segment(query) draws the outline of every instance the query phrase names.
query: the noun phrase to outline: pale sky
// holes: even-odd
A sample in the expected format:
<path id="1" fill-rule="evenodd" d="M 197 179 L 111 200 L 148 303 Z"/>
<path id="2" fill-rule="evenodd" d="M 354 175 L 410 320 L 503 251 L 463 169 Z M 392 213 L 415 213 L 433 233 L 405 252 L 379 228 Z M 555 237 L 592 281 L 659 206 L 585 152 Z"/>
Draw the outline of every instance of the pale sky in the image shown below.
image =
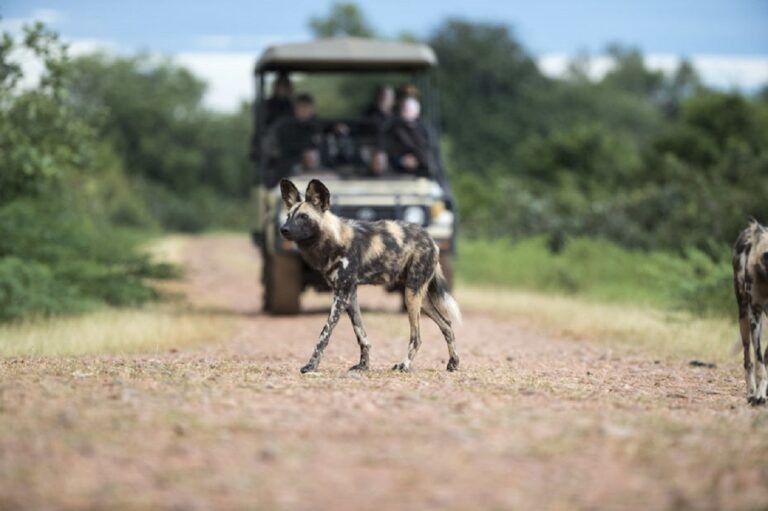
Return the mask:
<path id="1" fill-rule="evenodd" d="M 753 91 L 768 82 L 768 0 L 586 0 L 492 1 L 488 0 L 386 1 L 365 0 L 358 2 L 373 25 L 384 36 L 393 37 L 404 31 L 427 38 L 447 16 L 507 24 L 537 59 L 543 71 L 555 77 L 563 71 L 569 57 L 584 50 L 596 55 L 592 70 L 597 77 L 607 69 L 607 61 L 598 55 L 608 43 L 617 42 L 641 48 L 652 68 L 672 70 L 682 55 L 692 60 L 706 82 L 712 86 Z M 309 39 L 308 18 L 327 13 L 332 2 L 312 0 L 272 1 L 219 0 L 213 3 L 175 0 L 114 2 L 102 0 L 0 0 L 0 29 L 15 32 L 27 21 L 42 20 L 61 33 L 76 55 L 98 49 L 124 54 L 143 51 L 173 56 L 209 83 L 205 104 L 216 110 L 229 111 L 252 94 L 252 67 L 259 53 L 270 44 Z"/>

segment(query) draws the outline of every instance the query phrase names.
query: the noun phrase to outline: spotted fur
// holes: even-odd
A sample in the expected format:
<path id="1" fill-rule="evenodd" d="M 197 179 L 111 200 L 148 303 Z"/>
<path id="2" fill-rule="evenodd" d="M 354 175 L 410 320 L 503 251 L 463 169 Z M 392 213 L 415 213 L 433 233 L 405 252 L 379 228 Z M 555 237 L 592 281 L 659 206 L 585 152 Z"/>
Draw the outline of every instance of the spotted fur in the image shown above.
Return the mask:
<path id="1" fill-rule="evenodd" d="M 734 246 L 732 263 L 734 272 L 734 284 L 739 316 L 739 321 L 744 359 L 745 376 L 747 391 L 747 399 L 750 404 L 757 405 L 766 403 L 768 387 L 768 373 L 766 369 L 765 359 L 768 354 L 768 350 L 764 353 L 761 348 L 762 317 L 766 312 L 768 304 L 768 230 L 753 219 L 748 228 L 740 234 Z M 754 349 L 755 363 L 751 360 L 750 348 Z"/>
<path id="2" fill-rule="evenodd" d="M 392 369 L 408 372 L 420 346 L 420 316 L 422 311 L 438 325 L 448 345 L 449 357 L 447 369 L 453 371 L 459 368 L 459 358 L 455 349 L 455 338 L 452 325 L 460 320 L 460 311 L 454 299 L 450 296 L 439 262 L 439 248 L 424 229 L 414 224 L 391 220 L 368 222 L 341 218 L 330 212 L 330 192 L 319 180 L 313 180 L 309 183 L 303 200 L 294 183 L 284 179 L 281 183 L 281 192 L 288 211 L 287 218 L 280 231 L 285 238 L 295 242 L 304 258 L 310 266 L 321 273 L 333 291 L 334 297 L 330 313 L 309 362 L 301 369 L 302 373 L 316 370 L 333 330 L 341 315 L 346 312 L 351 319 L 360 349 L 360 361 L 351 370 L 368 370 L 370 345 L 363 325 L 357 298 L 357 286 L 367 284 L 403 288 L 410 326 L 410 339 L 407 354 L 403 361 L 395 365 Z"/>

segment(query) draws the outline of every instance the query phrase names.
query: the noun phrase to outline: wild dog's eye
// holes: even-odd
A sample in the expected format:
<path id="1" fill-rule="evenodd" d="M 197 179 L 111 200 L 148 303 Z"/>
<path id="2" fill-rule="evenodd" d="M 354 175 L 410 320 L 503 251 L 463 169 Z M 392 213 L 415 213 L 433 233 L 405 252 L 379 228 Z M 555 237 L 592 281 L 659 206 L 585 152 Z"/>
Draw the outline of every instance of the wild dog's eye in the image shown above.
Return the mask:
<path id="1" fill-rule="evenodd" d="M 300 213 L 299 216 L 300 219 L 304 220 L 308 219 L 308 215 L 305 213 Z"/>

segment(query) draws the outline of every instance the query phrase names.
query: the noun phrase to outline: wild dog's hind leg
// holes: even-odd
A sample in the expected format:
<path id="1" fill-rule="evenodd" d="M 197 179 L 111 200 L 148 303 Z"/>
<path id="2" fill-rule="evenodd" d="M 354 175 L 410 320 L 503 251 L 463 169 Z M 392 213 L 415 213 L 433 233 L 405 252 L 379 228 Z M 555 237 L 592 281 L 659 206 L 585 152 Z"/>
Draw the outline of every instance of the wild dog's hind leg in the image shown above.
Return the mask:
<path id="1" fill-rule="evenodd" d="M 768 374 L 766 370 L 764 355 L 761 348 L 761 335 L 763 307 L 759 305 L 753 305 L 751 313 L 751 325 L 752 342 L 755 351 L 756 389 L 754 404 L 758 405 L 766 403 L 766 391 L 768 387 Z"/>
<path id="2" fill-rule="evenodd" d="M 342 312 L 347 309 L 349 297 L 349 293 L 335 294 L 327 322 L 322 330 L 312 356 L 307 364 L 301 368 L 301 373 L 305 373 L 316 370 L 318 366 L 324 350 L 329 342 L 331 334 L 339 319 Z"/>
<path id="3" fill-rule="evenodd" d="M 362 319 L 357 298 L 356 292 L 352 292 L 347 310 L 349 316 L 360 348 L 360 359 L 359 363 L 351 367 L 350 370 L 369 370 L 369 355 L 370 345 L 367 339 L 367 336 L 363 326 Z"/>
<path id="4" fill-rule="evenodd" d="M 421 344 L 420 331 L 420 314 L 423 300 L 426 290 L 426 285 L 423 285 L 415 291 L 407 287 L 404 294 L 406 307 L 410 325 L 410 337 L 408 351 L 407 355 L 403 361 L 393 367 L 393 370 L 398 370 L 402 372 L 408 372 Z"/>
<path id="5" fill-rule="evenodd" d="M 452 326 L 450 320 L 443 315 L 435 306 L 432 302 L 429 295 L 424 299 L 423 306 L 423 310 L 426 315 L 435 322 L 445 338 L 447 344 L 449 355 L 449 360 L 447 366 L 447 371 L 456 371 L 459 367 L 459 357 L 455 349 L 455 338 Z"/>

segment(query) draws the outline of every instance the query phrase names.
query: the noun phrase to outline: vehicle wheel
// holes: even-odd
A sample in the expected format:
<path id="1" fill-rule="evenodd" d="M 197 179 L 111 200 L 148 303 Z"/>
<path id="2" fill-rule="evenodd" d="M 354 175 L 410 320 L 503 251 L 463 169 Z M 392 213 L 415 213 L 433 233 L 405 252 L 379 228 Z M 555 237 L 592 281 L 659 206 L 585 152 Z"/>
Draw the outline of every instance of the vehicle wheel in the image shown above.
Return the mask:
<path id="1" fill-rule="evenodd" d="M 302 282 L 301 261 L 297 256 L 275 254 L 264 257 L 263 274 L 264 298 L 263 306 L 264 311 L 273 314 L 297 314 L 300 309 L 300 296 L 302 289 Z"/>
<path id="2" fill-rule="evenodd" d="M 442 269 L 447 282 L 449 291 L 453 290 L 454 284 L 454 256 L 451 254 L 440 254 L 440 265 Z"/>

